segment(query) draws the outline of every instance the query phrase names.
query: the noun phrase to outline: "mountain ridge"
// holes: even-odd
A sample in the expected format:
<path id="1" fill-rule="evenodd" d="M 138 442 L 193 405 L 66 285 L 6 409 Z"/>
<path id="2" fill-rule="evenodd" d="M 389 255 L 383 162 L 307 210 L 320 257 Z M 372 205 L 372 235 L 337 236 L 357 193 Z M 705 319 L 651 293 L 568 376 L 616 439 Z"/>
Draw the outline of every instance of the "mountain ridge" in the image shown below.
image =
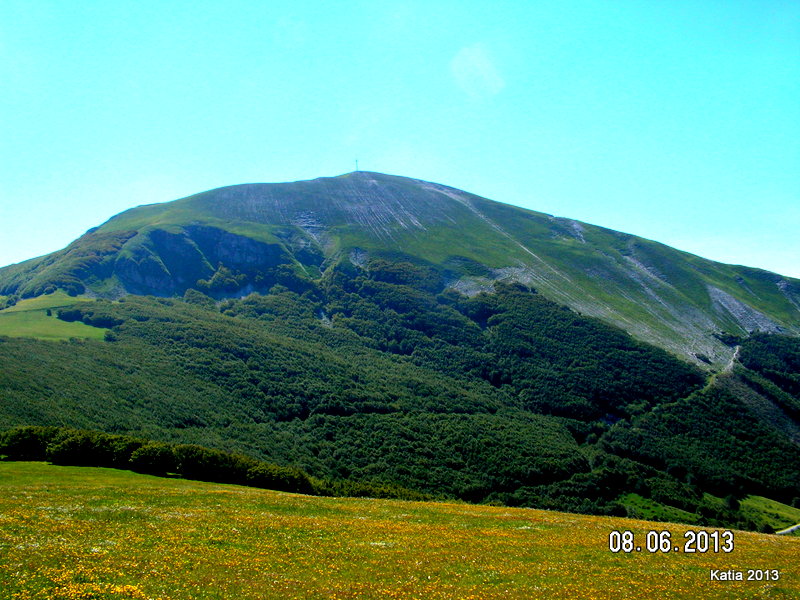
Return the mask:
<path id="1" fill-rule="evenodd" d="M 661 518 L 755 530 L 763 526 L 737 503 L 750 493 L 797 506 L 799 495 L 800 338 L 758 332 L 780 327 L 781 301 L 794 310 L 778 286 L 781 276 L 720 265 L 629 235 L 519 209 L 423 182 L 377 174 L 281 186 L 247 186 L 208 192 L 178 202 L 126 212 L 53 255 L 1 274 L 3 288 L 39 297 L 0 300 L 0 426 L 65 426 L 170 443 L 193 444 L 245 455 L 346 485 L 388 485 L 467 500 L 602 514 L 635 515 L 646 508 Z M 710 356 L 684 359 L 550 297 L 553 293 L 605 308 L 632 327 L 661 326 L 664 336 L 689 336 L 673 324 L 704 318 L 711 323 L 703 333 L 728 353 L 722 366 Z M 65 444 L 89 458 L 81 434 L 65 433 Z M 659 320 L 660 311 L 677 315 L 673 321 Z"/>
<path id="2" fill-rule="evenodd" d="M 339 265 L 368 270 L 372 260 L 412 263 L 429 272 L 439 290 L 452 288 L 468 295 L 491 290 L 494 281 L 516 281 L 534 287 L 550 299 L 624 329 L 634 336 L 700 363 L 726 364 L 733 351 L 714 334 L 748 335 L 757 331 L 800 335 L 800 280 L 748 267 L 718 263 L 634 235 L 493 201 L 446 185 L 408 178 L 361 171 L 335 177 L 283 183 L 240 184 L 218 188 L 166 203 L 140 205 L 114 216 L 61 251 L 0 269 L 0 294 L 30 297 L 61 287 L 71 292 L 115 299 L 129 293 L 175 296 L 193 287 L 218 298 L 268 290 L 286 269 L 311 280 L 319 280 Z"/>

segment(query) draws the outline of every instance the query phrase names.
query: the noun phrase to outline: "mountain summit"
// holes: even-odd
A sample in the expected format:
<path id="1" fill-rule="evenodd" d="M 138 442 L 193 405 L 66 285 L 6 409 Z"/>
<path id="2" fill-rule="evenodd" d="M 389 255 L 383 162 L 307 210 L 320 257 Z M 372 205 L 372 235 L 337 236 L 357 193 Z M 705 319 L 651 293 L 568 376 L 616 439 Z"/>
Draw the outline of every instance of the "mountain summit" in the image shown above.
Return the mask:
<path id="1" fill-rule="evenodd" d="M 61 251 L 0 269 L 0 294 L 31 298 L 61 287 L 71 293 L 116 298 L 126 294 L 179 295 L 193 287 L 217 298 L 267 290 L 286 275 L 320 281 L 338 268 L 369 270 L 376 261 L 413 264 L 425 274 L 414 284 L 436 292 L 452 288 L 468 295 L 490 290 L 496 280 L 520 282 L 531 286 L 550 299 L 624 329 L 638 338 L 700 361 L 727 362 L 732 350 L 718 339 L 722 333 L 740 335 L 758 331 L 800 334 L 800 281 L 758 269 L 721 264 L 640 237 L 508 205 L 439 184 L 370 172 L 355 172 L 341 176 L 289 183 L 236 185 L 212 190 L 170 202 L 140 206 L 124 212 L 91 230 Z"/>
<path id="2" fill-rule="evenodd" d="M 86 234 L 64 250 L 0 270 L 0 404 L 0 424 L 41 427 L 0 435 L 22 449 L 37 447 L 54 461 L 72 455 L 88 466 L 131 465 L 121 452 L 86 450 L 95 439 L 112 448 L 132 448 L 111 433 L 156 441 L 152 456 L 199 456 L 193 475 L 230 481 L 235 459 L 206 453 L 197 444 L 299 469 L 337 495 L 431 494 L 451 498 L 641 518 L 645 509 L 658 518 L 718 527 L 759 529 L 766 523 L 744 504 L 753 501 L 775 515 L 800 497 L 800 300 L 798 282 L 759 270 L 719 264 L 634 236 L 506 205 L 438 184 L 360 171 L 340 177 L 293 183 L 240 185 L 126 211 Z M 179 463 L 161 463 L 161 471 L 174 472 Z M 94 431 L 58 430 L 55 425 Z M 166 452 L 163 442 L 179 445 Z"/>

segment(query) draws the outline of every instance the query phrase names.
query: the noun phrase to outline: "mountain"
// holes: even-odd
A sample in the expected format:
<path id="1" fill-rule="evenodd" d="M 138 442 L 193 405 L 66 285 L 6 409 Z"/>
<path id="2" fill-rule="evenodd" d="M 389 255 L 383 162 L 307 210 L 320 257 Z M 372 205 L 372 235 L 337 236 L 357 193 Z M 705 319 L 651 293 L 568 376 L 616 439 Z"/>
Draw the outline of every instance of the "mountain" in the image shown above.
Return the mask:
<path id="1" fill-rule="evenodd" d="M 98 466 L 125 464 L 135 445 L 152 439 L 184 456 L 189 443 L 192 454 L 217 462 L 188 472 L 234 481 L 219 450 L 297 469 L 327 490 L 366 493 L 382 490 L 591 513 L 643 516 L 700 524 L 758 528 L 766 522 L 744 509 L 748 495 L 800 506 L 800 339 L 797 334 L 796 282 L 766 272 L 714 263 L 636 237 L 504 205 L 436 184 L 361 172 L 337 178 L 295 183 L 222 188 L 166 204 L 142 206 L 116 216 L 60 252 L 0 270 L 0 455 L 9 455 L 35 441 L 40 456 Z"/>
<path id="2" fill-rule="evenodd" d="M 356 172 L 338 177 L 279 184 L 249 184 L 221 188 L 167 203 L 140 206 L 117 215 L 58 252 L 0 269 L 0 295 L 30 297 L 60 288 L 75 293 L 116 299 L 126 294 L 181 295 L 191 287 L 218 298 L 265 292 L 288 272 L 317 281 L 343 262 L 361 270 L 378 261 L 407 262 L 424 270 L 425 285 L 431 290 L 454 289 L 469 295 L 492 289 L 493 281 L 522 282 L 552 300 L 626 330 L 634 336 L 700 363 L 726 364 L 733 353 L 718 334 L 746 335 L 752 332 L 800 334 L 800 281 L 754 268 L 717 263 L 636 236 L 499 203 L 440 184 L 370 172 Z"/>

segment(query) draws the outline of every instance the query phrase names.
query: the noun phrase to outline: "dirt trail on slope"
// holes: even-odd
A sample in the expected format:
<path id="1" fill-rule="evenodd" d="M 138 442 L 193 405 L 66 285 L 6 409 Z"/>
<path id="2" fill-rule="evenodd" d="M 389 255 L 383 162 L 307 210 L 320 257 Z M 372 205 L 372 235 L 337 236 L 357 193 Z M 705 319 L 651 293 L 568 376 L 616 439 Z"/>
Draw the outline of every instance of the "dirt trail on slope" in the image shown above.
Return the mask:
<path id="1" fill-rule="evenodd" d="M 785 529 L 776 532 L 776 535 L 782 535 L 789 534 L 797 530 L 800 530 L 800 523 Z"/>
<path id="2" fill-rule="evenodd" d="M 738 359 L 740 353 L 741 345 L 736 345 L 734 353 L 729 362 L 724 369 L 724 372 L 732 372 L 734 364 Z"/>

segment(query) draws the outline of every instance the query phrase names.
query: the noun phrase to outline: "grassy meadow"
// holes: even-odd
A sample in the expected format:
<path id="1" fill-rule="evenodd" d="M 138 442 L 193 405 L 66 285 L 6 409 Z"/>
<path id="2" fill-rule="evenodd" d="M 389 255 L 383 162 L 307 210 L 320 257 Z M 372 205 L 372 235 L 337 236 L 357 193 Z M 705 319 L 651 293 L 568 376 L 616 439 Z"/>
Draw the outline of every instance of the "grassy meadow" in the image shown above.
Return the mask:
<path id="1" fill-rule="evenodd" d="M 781 530 L 785 528 L 800 522 L 800 509 L 780 503 L 770 499 L 758 496 L 749 496 L 741 501 L 742 508 L 744 513 L 752 515 L 767 522 L 777 531 Z M 795 535 L 800 534 L 800 532 L 796 532 Z"/>
<path id="2" fill-rule="evenodd" d="M 740 500 L 742 514 L 757 523 L 767 524 L 777 532 L 800 522 L 800 509 L 770 499 L 762 496 L 750 495 Z M 634 493 L 623 495 L 621 502 L 628 510 L 628 515 L 647 520 L 665 521 L 692 524 L 702 522 L 698 514 L 659 503 Z M 705 505 L 723 507 L 724 499 L 708 494 L 704 494 Z"/>
<path id="3" fill-rule="evenodd" d="M 89 299 L 72 297 L 61 291 L 54 293 L 20 301 L 15 305 L 0 311 L 0 336 L 19 337 L 24 337 L 48 340 L 64 340 L 72 338 L 103 339 L 106 329 L 89 326 L 79 321 L 73 322 L 67 322 L 60 320 L 55 316 L 58 308 L 74 305 L 78 302 L 89 301 Z M 47 315 L 47 309 L 51 309 L 51 316 Z"/>
<path id="4" fill-rule="evenodd" d="M 611 553 L 607 547 L 610 530 L 631 529 L 642 543 L 647 530 L 670 530 L 674 541 L 682 541 L 687 526 L 523 509 L 457 504 L 310 497 L 241 487 L 145 476 L 123 471 L 17 462 L 0 464 L 0 597 L 12 599 L 347 598 L 649 598 L 800 598 L 800 539 L 735 531 L 735 549 L 730 554 L 689 554 Z M 779 581 L 710 582 L 710 569 L 778 569 Z"/>

